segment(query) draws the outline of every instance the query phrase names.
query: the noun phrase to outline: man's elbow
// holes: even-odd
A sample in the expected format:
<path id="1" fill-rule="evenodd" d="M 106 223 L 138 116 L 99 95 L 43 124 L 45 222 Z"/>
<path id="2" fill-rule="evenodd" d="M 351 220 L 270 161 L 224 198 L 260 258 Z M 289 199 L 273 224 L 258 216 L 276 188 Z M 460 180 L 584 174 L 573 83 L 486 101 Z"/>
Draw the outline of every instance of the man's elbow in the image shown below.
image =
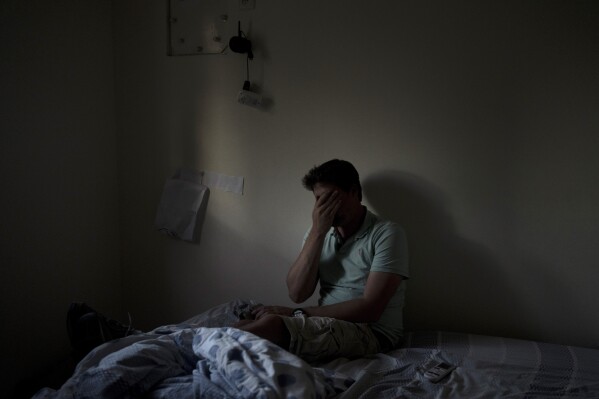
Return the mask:
<path id="1" fill-rule="evenodd" d="M 287 285 L 289 297 L 293 302 L 297 304 L 302 303 L 309 299 L 315 291 L 316 286 L 310 287 L 310 286 L 295 284 L 291 284 L 293 283 L 288 280 Z"/>
<path id="2" fill-rule="evenodd" d="M 298 304 L 305 302 L 308 298 L 309 300 L 309 295 L 303 294 L 299 292 L 294 292 L 290 291 L 289 294 L 290 299 L 295 303 Z"/>

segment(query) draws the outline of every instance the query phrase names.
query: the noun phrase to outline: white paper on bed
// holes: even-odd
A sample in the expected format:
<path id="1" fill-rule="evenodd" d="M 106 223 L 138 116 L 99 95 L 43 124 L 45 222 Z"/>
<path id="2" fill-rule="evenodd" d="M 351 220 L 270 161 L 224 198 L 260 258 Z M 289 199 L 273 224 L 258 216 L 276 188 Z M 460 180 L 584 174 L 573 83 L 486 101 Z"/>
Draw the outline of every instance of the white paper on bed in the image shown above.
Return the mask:
<path id="1" fill-rule="evenodd" d="M 195 241 L 201 227 L 203 220 L 202 210 L 209 195 L 209 188 L 202 184 L 202 174 L 186 169 L 182 168 L 176 172 L 174 176 L 166 181 L 161 199 L 158 208 L 155 223 L 157 229 L 173 237 L 188 241 Z"/>

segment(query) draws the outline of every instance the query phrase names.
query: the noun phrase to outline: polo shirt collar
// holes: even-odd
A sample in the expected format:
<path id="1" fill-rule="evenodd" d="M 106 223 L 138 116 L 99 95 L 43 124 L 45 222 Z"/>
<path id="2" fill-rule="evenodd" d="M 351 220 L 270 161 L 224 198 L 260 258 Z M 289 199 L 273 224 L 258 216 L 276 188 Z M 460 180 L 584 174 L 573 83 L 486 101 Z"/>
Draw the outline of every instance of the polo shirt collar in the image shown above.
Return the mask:
<path id="1" fill-rule="evenodd" d="M 366 211 L 365 217 L 361 227 L 360 228 L 355 234 L 355 238 L 358 239 L 363 238 L 368 232 L 375 223 L 377 219 L 376 216 L 372 213 L 365 207 Z"/>

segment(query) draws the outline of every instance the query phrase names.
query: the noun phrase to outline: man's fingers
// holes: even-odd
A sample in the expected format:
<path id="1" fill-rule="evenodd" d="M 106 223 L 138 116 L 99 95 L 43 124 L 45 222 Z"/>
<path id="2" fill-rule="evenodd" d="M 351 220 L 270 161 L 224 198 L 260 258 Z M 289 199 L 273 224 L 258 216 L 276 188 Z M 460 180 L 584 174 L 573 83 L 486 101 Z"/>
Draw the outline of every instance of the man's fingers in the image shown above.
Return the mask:
<path id="1" fill-rule="evenodd" d="M 251 310 L 251 314 L 253 315 L 255 319 L 258 319 L 263 312 L 264 308 L 264 306 L 257 306 Z"/>
<path id="2" fill-rule="evenodd" d="M 338 190 L 332 190 L 324 193 L 317 199 L 313 211 L 313 223 L 316 228 L 324 231 L 330 228 L 337 213 L 342 203 L 342 201 L 338 194 Z"/>
<path id="3" fill-rule="evenodd" d="M 322 213 L 324 216 L 331 217 L 335 215 L 339 209 L 341 205 L 342 201 L 339 199 L 337 199 L 330 202 L 325 205 L 322 210 L 323 211 Z"/>
<path id="4" fill-rule="evenodd" d="M 336 198 L 338 193 L 334 192 L 333 191 L 330 195 L 325 198 L 324 199 L 324 194 L 323 196 L 319 198 L 319 201 L 316 205 L 319 210 L 321 214 L 326 214 L 331 212 L 340 200 Z M 322 202 L 320 201 L 323 200 Z"/>
<path id="5" fill-rule="evenodd" d="M 337 196 L 337 191 L 328 191 L 322 194 L 318 199 L 316 203 L 317 206 L 321 206 L 325 205 L 330 202 Z"/>
<path id="6" fill-rule="evenodd" d="M 332 211 L 335 215 L 340 208 L 342 203 L 342 201 L 341 199 L 337 199 L 339 200 L 335 201 Z"/>
<path id="7" fill-rule="evenodd" d="M 257 321 L 258 320 L 270 314 L 275 315 L 291 315 L 291 308 L 286 307 L 282 306 L 263 306 L 253 310 L 252 313 Z"/>

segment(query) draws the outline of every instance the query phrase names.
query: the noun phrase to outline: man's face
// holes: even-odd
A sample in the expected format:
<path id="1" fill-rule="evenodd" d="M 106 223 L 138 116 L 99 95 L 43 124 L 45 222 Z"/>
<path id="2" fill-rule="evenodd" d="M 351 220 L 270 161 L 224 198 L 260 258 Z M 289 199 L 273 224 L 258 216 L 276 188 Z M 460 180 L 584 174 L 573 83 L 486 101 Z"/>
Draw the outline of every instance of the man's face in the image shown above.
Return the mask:
<path id="1" fill-rule="evenodd" d="M 341 200 L 341 205 L 334 218 L 332 226 L 336 227 L 341 226 L 350 219 L 354 208 L 357 197 L 354 193 L 345 191 L 335 185 L 326 183 L 318 183 L 313 187 L 313 192 L 316 202 L 323 195 L 326 193 L 331 193 L 337 190 L 336 200 Z"/>

